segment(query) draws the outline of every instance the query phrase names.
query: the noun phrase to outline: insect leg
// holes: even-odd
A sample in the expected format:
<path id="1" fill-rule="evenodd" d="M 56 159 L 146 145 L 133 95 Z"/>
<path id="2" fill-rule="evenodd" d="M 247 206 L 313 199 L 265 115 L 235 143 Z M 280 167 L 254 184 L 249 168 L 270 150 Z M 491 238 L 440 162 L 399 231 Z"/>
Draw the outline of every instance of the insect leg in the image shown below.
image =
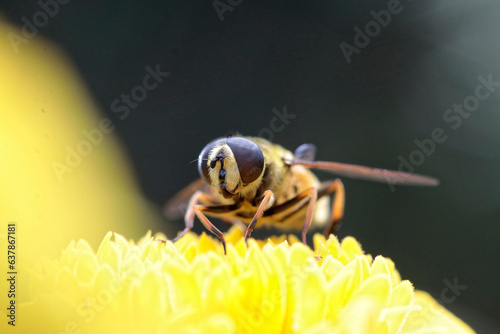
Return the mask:
<path id="1" fill-rule="evenodd" d="M 301 199 L 309 197 L 309 202 L 306 214 L 306 216 L 304 224 L 302 231 L 302 242 L 307 245 L 306 239 L 306 235 L 309 228 L 311 224 L 313 217 L 314 210 L 315 206 L 318 196 L 318 191 L 316 188 L 312 187 L 312 188 L 307 189 L 296 196 L 295 200 L 301 200 Z"/>
<path id="2" fill-rule="evenodd" d="M 273 192 L 271 190 L 267 190 L 264 192 L 264 196 L 260 204 L 258 209 L 253 218 L 251 222 L 248 226 L 245 235 L 245 240 L 246 242 L 251 235 L 251 234 L 257 222 L 257 220 L 261 218 L 268 203 L 272 197 L 273 196 Z"/>
<path id="3" fill-rule="evenodd" d="M 287 218 L 301 210 L 307 204 L 306 218 L 305 219 L 302 231 L 302 240 L 305 245 L 306 243 L 306 235 L 309 228 L 312 222 L 314 210 L 317 198 L 325 195 L 324 189 L 322 188 L 319 190 L 314 187 L 312 187 L 305 190 L 298 194 L 293 198 L 282 204 L 269 208 L 265 213 L 265 215 L 270 217 L 284 213 L 289 212 L 286 216 L 280 219 L 286 220 Z"/>
<path id="4" fill-rule="evenodd" d="M 200 191 L 196 191 L 191 197 L 184 217 L 185 224 L 186 226 L 182 232 L 175 238 L 171 241 L 173 242 L 177 241 L 193 228 L 194 216 L 195 215 L 194 206 L 205 197 L 207 195 Z"/>
<path id="5" fill-rule="evenodd" d="M 327 226 L 324 232 L 325 237 L 328 238 L 328 236 L 336 231 L 343 216 L 344 209 L 345 203 L 345 192 L 343 184 L 339 178 L 334 180 L 323 183 L 319 191 L 318 191 L 320 196 L 328 195 L 334 192 L 331 209 L 330 222 Z"/>
<path id="6" fill-rule="evenodd" d="M 185 224 L 186 226 L 182 232 L 177 237 L 172 240 L 174 242 L 181 238 L 193 228 L 195 214 L 206 228 L 220 239 L 226 254 L 226 243 L 222 232 L 214 226 L 206 216 L 205 213 L 220 214 L 231 212 L 237 209 L 239 205 L 214 205 L 216 206 L 205 205 L 202 203 L 212 203 L 213 201 L 209 194 L 207 194 L 201 191 L 196 191 L 190 199 L 185 216 Z"/>
<path id="7" fill-rule="evenodd" d="M 220 239 L 224 249 L 224 254 L 226 254 L 226 244 L 225 239 L 222 232 L 214 226 L 202 211 L 207 210 L 211 209 L 210 208 L 204 205 L 194 205 L 193 209 L 199 219 L 206 228 Z"/>
<path id="8" fill-rule="evenodd" d="M 220 239 L 224 249 L 224 253 L 226 254 L 226 243 L 222 232 L 213 225 L 203 212 L 204 211 L 210 211 L 227 212 L 235 209 L 231 206 L 207 206 L 202 204 L 198 204 L 199 202 L 203 202 L 207 203 L 211 202 L 210 196 L 205 193 L 201 191 L 196 191 L 193 195 L 190 200 L 185 216 L 185 223 L 186 227 L 184 229 L 177 237 L 172 240 L 174 242 L 178 240 L 182 237 L 193 228 L 194 218 L 195 214 L 206 228 Z"/>

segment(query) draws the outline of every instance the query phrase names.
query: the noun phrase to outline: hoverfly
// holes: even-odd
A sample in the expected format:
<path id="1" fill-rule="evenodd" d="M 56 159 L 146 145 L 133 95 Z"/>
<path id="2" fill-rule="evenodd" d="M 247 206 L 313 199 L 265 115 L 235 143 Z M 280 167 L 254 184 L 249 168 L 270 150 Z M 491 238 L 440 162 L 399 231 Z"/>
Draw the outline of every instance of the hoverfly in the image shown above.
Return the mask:
<path id="1" fill-rule="evenodd" d="M 428 186 L 436 186 L 439 182 L 436 178 L 421 175 L 326 161 L 315 161 L 316 147 L 312 144 L 304 144 L 298 147 L 294 153 L 261 137 L 230 136 L 213 140 L 204 147 L 198 158 L 198 170 L 201 178 L 194 182 L 169 201 L 164 208 L 167 217 L 174 218 L 185 212 L 185 229 L 172 241 L 176 241 L 193 228 L 195 214 L 205 227 L 220 239 L 226 252 L 226 244 L 222 232 L 211 223 L 207 216 L 217 217 L 229 223 L 244 222 L 247 226 L 244 240 L 247 240 L 256 226 L 270 225 L 286 230 L 302 230 L 302 242 L 306 244 L 306 233 L 313 222 L 315 226 L 325 226 L 325 236 L 335 232 L 343 215 L 345 199 L 344 186 L 340 179 L 322 182 L 308 169 L 312 168 L 326 171 L 342 176 L 394 184 Z M 333 193 L 333 199 L 330 206 L 327 199 Z"/>

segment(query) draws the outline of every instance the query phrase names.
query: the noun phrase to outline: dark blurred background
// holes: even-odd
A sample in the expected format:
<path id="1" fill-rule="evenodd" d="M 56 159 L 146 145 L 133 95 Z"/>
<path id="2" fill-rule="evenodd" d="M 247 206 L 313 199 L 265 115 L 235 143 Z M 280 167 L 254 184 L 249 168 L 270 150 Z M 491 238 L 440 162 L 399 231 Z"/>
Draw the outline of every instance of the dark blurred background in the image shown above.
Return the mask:
<path id="1" fill-rule="evenodd" d="M 153 203 L 159 215 L 165 201 L 197 177 L 196 164 L 189 164 L 209 141 L 232 130 L 248 135 L 264 134 L 291 150 L 306 142 L 315 143 L 319 150 L 316 158 L 398 170 L 402 159 L 413 161 L 415 172 L 440 178 L 442 184 L 437 188 L 397 187 L 393 189 L 386 184 L 344 179 L 347 194 L 346 213 L 339 236 L 353 235 L 361 242 L 365 251 L 373 255 L 382 254 L 393 259 L 403 278 L 411 279 L 416 288 L 428 291 L 445 306 L 482 334 L 499 330 L 500 298 L 498 255 L 498 238 L 500 230 L 500 179 L 497 175 L 500 164 L 500 87 L 480 88 L 480 94 L 492 93 L 483 100 L 474 99 L 481 77 L 500 83 L 500 2 L 496 1 L 397 1 L 271 1 L 255 3 L 241 0 L 148 2 L 114 1 L 73 1 L 58 5 L 58 9 L 38 31 L 37 36 L 48 38 L 63 47 L 75 63 L 103 113 L 114 122 L 118 135 L 130 157 L 146 198 Z M 31 22 L 44 10 L 38 1 L 2 1 L 1 11 L 11 23 L 23 26 L 23 16 Z M 165 73 L 157 87 L 140 97 L 147 66 Z M 447 137 L 425 156 L 415 142 L 431 138 L 435 128 L 441 128 Z M 290 117 L 279 131 L 269 132 L 275 109 L 282 113 L 285 108 Z M 163 231 L 171 236 L 184 225 L 165 221 L 163 225 L 145 224 L 144 229 Z M 465 101 L 473 111 L 461 114 L 446 111 Z M 120 101 L 122 95 L 132 93 L 141 98 L 139 103 Z M 347 58 L 343 53 L 341 45 L 352 52 Z M 460 284 L 455 293 L 447 285 Z M 369 35 L 355 37 L 367 29 Z M 324 179 L 332 176 L 319 174 Z"/>

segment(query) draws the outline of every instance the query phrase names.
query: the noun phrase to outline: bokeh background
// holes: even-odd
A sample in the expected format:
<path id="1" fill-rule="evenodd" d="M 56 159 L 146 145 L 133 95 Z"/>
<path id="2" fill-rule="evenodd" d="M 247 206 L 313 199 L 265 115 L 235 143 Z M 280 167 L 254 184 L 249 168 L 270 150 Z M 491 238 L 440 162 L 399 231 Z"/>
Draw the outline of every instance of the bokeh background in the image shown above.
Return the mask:
<path id="1" fill-rule="evenodd" d="M 346 213 L 339 236 L 353 235 L 361 242 L 367 253 L 386 255 L 394 260 L 403 278 L 409 278 L 418 289 L 426 290 L 480 333 L 493 333 L 499 330 L 500 298 L 498 252 L 500 225 L 500 86 L 466 118 L 447 123 L 443 118 L 448 109 L 474 95 L 481 76 L 500 83 L 500 3 L 494 0 L 464 1 L 364 1 L 214 1 L 128 2 L 114 1 L 60 2 L 28 42 L 2 49 L 3 56 L 17 54 L 37 40 L 48 39 L 64 53 L 81 80 L 88 99 L 98 112 L 93 119 L 72 123 L 73 141 L 57 143 L 63 151 L 85 139 L 82 131 L 97 128 L 101 119 L 109 118 L 116 129 L 102 140 L 113 145 L 105 148 L 120 155 L 120 167 L 135 176 L 137 193 L 151 218 L 134 225 L 100 224 L 102 232 L 112 229 L 136 239 L 148 230 L 161 231 L 172 237 L 183 225 L 182 221 L 168 221 L 162 217 L 162 205 L 174 194 L 197 177 L 196 164 L 189 164 L 210 140 L 235 130 L 247 135 L 265 134 L 291 150 L 306 142 L 315 143 L 319 150 L 316 158 L 398 170 L 401 157 L 407 159 L 419 149 L 415 142 L 430 138 L 434 129 L 442 128 L 447 138 L 415 168 L 415 172 L 434 176 L 442 181 L 437 188 L 399 187 L 392 189 L 387 184 L 343 179 L 347 194 Z M 20 28 L 43 18 L 39 12 L 45 11 L 38 1 L 1 1 L 0 14 L 4 21 Z M 357 27 L 363 31 L 379 12 L 389 7 L 398 11 L 380 31 L 373 32 L 367 45 L 351 55 L 349 63 L 340 48 L 341 42 L 353 45 Z M 148 72 L 147 67 L 165 72 L 158 86 L 148 91 L 144 99 L 127 107 L 122 94 L 138 93 Z M 104 152 L 104 145 L 97 145 L 90 156 L 64 177 L 67 186 L 90 161 Z M 268 132 L 276 110 L 282 111 L 295 116 L 278 131 Z M 113 190 L 98 200 L 105 206 L 114 204 Z M 446 283 L 456 281 L 461 287 L 453 293 Z M 270 232 L 262 230 L 257 236 L 264 238 Z M 95 248 L 103 234 L 91 242 Z M 47 169 L 51 171 L 52 161 L 47 161 Z M 323 180 L 332 176 L 319 173 Z M 10 65 L 2 60 L 2 68 Z"/>

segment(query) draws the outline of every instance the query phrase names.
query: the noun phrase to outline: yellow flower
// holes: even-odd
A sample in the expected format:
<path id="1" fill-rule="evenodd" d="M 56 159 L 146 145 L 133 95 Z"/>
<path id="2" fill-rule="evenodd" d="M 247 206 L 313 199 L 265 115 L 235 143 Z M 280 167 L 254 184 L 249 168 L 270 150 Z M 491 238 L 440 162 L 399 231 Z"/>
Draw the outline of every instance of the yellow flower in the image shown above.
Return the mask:
<path id="1" fill-rule="evenodd" d="M 292 239 L 274 238 L 268 242 L 250 240 L 248 247 L 242 240 L 241 231 L 234 229 L 227 234 L 228 255 L 224 256 L 218 241 L 206 236 L 187 235 L 177 243 L 158 243 L 148 235 L 136 244 L 116 234 L 107 233 L 96 254 L 91 248 L 107 229 L 117 229 L 130 235 L 139 235 L 139 221 L 152 221 L 113 133 L 103 131 L 108 120 L 101 116 L 71 63 L 57 47 L 39 37 L 26 39 L 19 28 L 0 20 L 0 48 L 4 65 L 0 74 L 0 133 L 2 162 L 0 166 L 1 200 L 0 221 L 18 223 L 19 248 L 15 249 L 19 260 L 15 298 L 7 298 L 7 280 L 1 279 L 0 333 L 121 333 L 266 333 L 296 332 L 307 333 L 410 333 L 454 333 L 473 332 L 470 328 L 440 306 L 427 294 L 413 290 L 411 283 L 401 280 L 391 260 L 379 256 L 374 259 L 364 254 L 356 240 L 315 237 L 313 250 Z M 16 327 L 7 324 L 6 306 L 11 300 L 16 302 Z M 41 255 L 52 259 L 66 242 L 76 236 L 87 239 L 71 243 L 57 260 L 40 259 Z M 4 229 L 0 234 L 0 247 L 5 250 L 7 238 Z M 94 133 L 93 145 L 88 144 L 88 133 Z M 84 152 L 76 157 L 79 148 Z"/>
<path id="2" fill-rule="evenodd" d="M 225 256 L 219 242 L 204 234 L 200 236 L 190 233 L 174 244 L 169 241 L 162 243 L 148 234 L 136 244 L 117 234 L 107 233 L 96 254 L 84 240 L 70 243 L 58 260 L 44 260 L 30 275 L 31 285 L 29 301 L 20 304 L 16 329 L 25 333 L 292 333 L 473 333 L 469 327 L 440 306 L 424 293 L 414 291 L 411 282 L 401 279 L 390 259 L 378 256 L 374 259 L 364 253 L 356 240 L 350 236 L 340 242 L 332 235 L 328 240 L 315 234 L 313 250 L 302 244 L 294 237 L 273 238 L 265 242 L 250 239 L 247 246 L 239 229 L 233 228 L 227 234 L 228 250 Z"/>

